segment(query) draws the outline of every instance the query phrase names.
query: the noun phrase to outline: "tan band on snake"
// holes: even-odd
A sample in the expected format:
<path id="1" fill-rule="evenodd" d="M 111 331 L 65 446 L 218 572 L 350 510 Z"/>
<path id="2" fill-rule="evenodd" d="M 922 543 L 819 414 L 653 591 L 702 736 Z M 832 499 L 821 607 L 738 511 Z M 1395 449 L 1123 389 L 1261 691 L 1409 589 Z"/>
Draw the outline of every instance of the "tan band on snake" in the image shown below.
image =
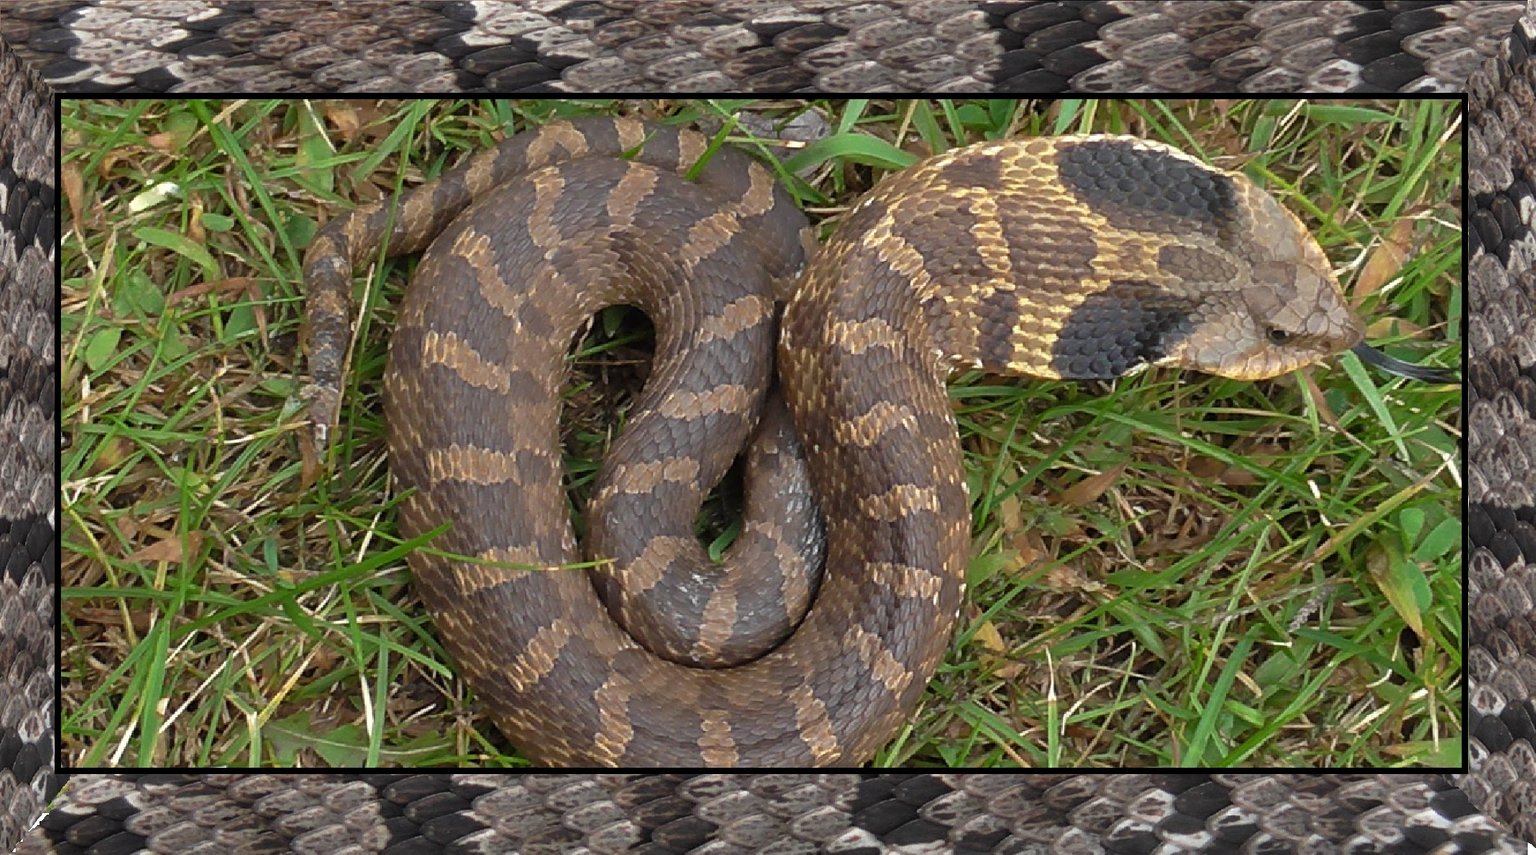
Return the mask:
<path id="1" fill-rule="evenodd" d="M 400 311 L 385 379 L 392 470 L 407 491 L 399 525 L 405 538 L 448 527 L 409 563 L 442 637 L 504 733 L 534 760 L 548 764 L 823 765 L 866 761 L 910 714 L 944 653 L 961 599 L 970 525 L 957 433 L 943 382 L 957 365 L 1046 378 L 1108 378 L 1160 363 L 1253 380 L 1286 372 L 1355 345 L 1362 335 L 1318 247 L 1298 220 L 1248 180 L 1161 145 L 1121 136 L 1058 137 L 987 142 L 951 151 L 887 178 L 847 214 L 800 275 L 802 218 L 766 168 L 697 134 L 623 119 L 597 119 L 522 133 L 392 204 L 364 208 L 329 223 L 306 256 L 314 420 L 322 440 L 333 422 L 347 342 L 352 267 L 378 255 L 426 250 Z M 679 598 L 698 607 L 667 653 L 657 654 L 635 639 L 653 634 L 646 596 L 699 574 L 691 526 L 699 498 L 718 480 L 757 421 L 770 377 L 775 299 L 787 299 L 777 368 L 827 532 L 823 579 L 783 581 L 773 607 L 752 606 L 744 590 L 702 586 Z M 657 325 L 656 363 L 629 425 L 604 464 L 585 545 L 609 573 L 593 584 L 566 515 L 557 424 L 566 348 L 595 310 L 617 302 L 639 306 Z M 696 667 L 685 660 L 711 661 L 767 610 L 769 649 L 723 654 L 732 667 Z M 769 558 L 807 512 L 793 507 L 758 525 Z M 802 533 L 786 538 L 814 551 L 816 538 Z"/>

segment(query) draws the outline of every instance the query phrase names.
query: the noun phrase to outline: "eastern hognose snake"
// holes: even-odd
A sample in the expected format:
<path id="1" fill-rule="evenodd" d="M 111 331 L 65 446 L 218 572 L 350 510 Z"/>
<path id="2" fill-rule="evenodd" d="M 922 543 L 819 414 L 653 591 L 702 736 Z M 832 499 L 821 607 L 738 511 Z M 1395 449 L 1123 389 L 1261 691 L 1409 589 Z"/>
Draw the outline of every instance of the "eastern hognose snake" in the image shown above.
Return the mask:
<path id="1" fill-rule="evenodd" d="M 670 779 L 566 781 L 578 795 L 527 794 L 555 784 L 544 779 L 518 782 L 424 776 L 389 781 L 394 789 L 385 793 L 383 776 L 317 777 L 266 803 L 275 815 L 298 816 L 294 808 L 315 803 L 324 807 L 311 815 L 326 817 L 309 841 L 316 851 L 338 851 L 339 841 L 389 843 L 429 827 L 439 841 L 489 819 L 469 820 L 462 811 L 464 799 L 494 787 L 511 803 L 521 797 L 538 806 L 528 817 L 565 813 L 576 804 L 597 805 L 591 815 L 613 817 L 625 813 L 649 832 L 653 840 L 673 846 L 709 833 L 698 825 L 708 812 L 691 807 L 721 798 L 737 805 L 817 804 L 817 797 L 836 805 L 820 813 L 834 824 L 852 814 L 855 827 L 835 836 L 851 851 L 872 851 L 874 836 L 892 831 L 890 839 L 919 844 L 941 833 L 975 846 L 1007 845 L 996 824 L 967 826 L 966 818 L 1003 817 L 1028 827 L 1029 805 L 1052 805 L 1056 821 L 1062 821 L 1062 804 L 1081 808 L 1090 802 L 1102 810 L 1126 808 L 1125 786 L 1145 799 L 1136 805 L 1162 822 L 1157 829 L 1174 846 L 1196 847 L 1198 839 L 1170 836 L 1189 832 L 1190 818 L 1205 819 L 1228 802 L 1274 816 L 1284 815 L 1262 791 L 1279 785 L 1287 798 L 1316 810 L 1386 802 L 1374 815 L 1364 809 L 1341 819 L 1346 824 L 1367 818 L 1434 824 L 1442 818 L 1459 815 L 1465 806 L 1446 793 L 1415 806 L 1411 794 L 1443 786 L 1431 779 L 1415 782 L 1403 777 L 1354 781 L 1351 793 L 1337 779 L 1303 778 L 1226 782 L 1175 776 L 1069 779 L 1048 793 L 1026 775 L 1007 783 L 995 776 L 984 780 L 953 776 L 885 776 L 861 782 L 831 778 L 816 782 L 704 777 L 687 782 Z M 1473 174 L 1468 215 L 1474 231 L 1469 303 L 1473 314 L 1468 378 L 1472 391 L 1468 437 L 1472 504 L 1467 525 L 1473 639 L 1487 644 L 1472 651 L 1472 715 L 1468 723 L 1479 773 L 1463 783 L 1470 795 L 1530 837 L 1530 784 L 1532 773 L 1530 696 L 1525 692 L 1531 651 L 1530 590 L 1524 559 L 1536 554 L 1531 533 L 1531 499 L 1525 460 L 1532 445 L 1532 358 L 1521 332 L 1531 325 L 1531 150 L 1531 92 L 1530 31 L 1516 35 L 1504 65 L 1491 64 L 1486 75 L 1472 80 Z M 286 788 L 293 779 L 211 777 L 201 782 L 140 780 L 145 802 L 163 801 L 167 808 L 188 808 L 183 799 L 227 787 L 237 803 L 265 794 L 264 787 Z M 10 188 L 31 188 L 25 193 L 7 192 L 6 225 L 14 235 L 14 222 L 37 222 L 37 218 L 14 212 L 15 199 L 41 199 L 52 193 L 48 175 L 27 162 L 24 143 L 0 136 L 0 149 L 17 165 L 6 176 Z M 35 318 L 45 313 L 46 299 L 40 296 L 22 311 L 7 311 L 7 319 L 24 318 L 32 351 L 26 355 L 46 368 L 32 368 L 31 382 L 18 397 L 31 403 L 48 400 L 52 371 L 47 332 L 37 344 Z M 17 514 L 31 514 L 49 530 L 42 537 L 13 539 L 12 544 L 40 541 L 26 562 L 46 568 L 52 537 L 48 498 L 53 493 L 46 464 L 19 469 L 19 480 L 42 485 Z M 326 825 L 346 808 L 368 807 L 380 791 L 407 807 L 389 823 Z M 1095 823 L 1084 814 L 1076 814 L 1054 839 L 1069 851 Z M 32 596 L 31 616 L 51 610 L 46 602 L 39 604 L 40 572 L 30 568 L 22 581 L 6 577 Z M 563 846 L 583 840 L 599 852 L 601 834 L 582 835 L 570 819 L 554 845 Z M 22 629 L 14 637 L 37 643 L 34 625 L 6 610 L 0 630 Z M 79 789 L 78 799 L 98 798 L 124 782 L 96 781 Z M 1489 841 L 1472 831 L 1444 851 L 1473 851 Z M 924 819 L 912 820 L 891 805 L 931 805 Z M 43 229 L 43 236 L 17 241 L 25 249 L 51 248 L 51 233 Z M 1433 847 L 1441 832 L 1422 828 L 1414 843 Z M 261 831 L 271 839 L 294 833 L 276 821 Z M 675 829 L 680 817 L 695 817 L 693 824 L 672 838 L 660 829 Z M 33 747 L 42 736 L 34 725 L 17 729 Z M 52 424 L 34 416 L 31 430 L 52 434 Z M 417 802 L 424 792 L 439 793 L 436 809 Z M 22 100 L 21 87 L 7 87 L 8 107 Z M 1383 798 L 1383 785 L 1395 790 L 1403 799 Z M 1480 826 L 1476 817 L 1461 817 L 1467 829 Z M 7 130 L 39 124 L 8 121 Z M 1307 793 L 1322 793 L 1323 802 L 1307 802 Z M 671 796 L 688 793 L 683 810 Z M 808 830 L 812 823 L 799 830 L 811 838 L 825 831 Z M 185 842 L 167 851 L 195 851 Z M 38 449 L 35 460 L 47 461 L 47 451 Z M 16 601 L 7 588 L 6 608 Z M 385 851 L 381 845 L 355 851 Z M 653 805 L 650 815 L 636 805 Z M 24 438 L 12 447 L 27 449 Z M 240 825 L 238 809 L 230 822 Z M 751 799 L 741 794 L 757 788 Z M 491 811 L 495 799 L 482 803 Z"/>

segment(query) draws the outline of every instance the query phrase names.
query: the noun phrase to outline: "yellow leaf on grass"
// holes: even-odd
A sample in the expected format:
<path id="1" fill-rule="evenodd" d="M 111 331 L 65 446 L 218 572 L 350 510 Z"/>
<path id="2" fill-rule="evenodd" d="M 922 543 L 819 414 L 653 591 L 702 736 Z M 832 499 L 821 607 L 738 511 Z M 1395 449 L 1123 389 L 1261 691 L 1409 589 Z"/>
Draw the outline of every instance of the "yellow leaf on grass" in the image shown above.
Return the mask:
<path id="1" fill-rule="evenodd" d="M 1428 640 L 1424 628 L 1424 611 L 1430 603 L 1430 586 L 1421 567 L 1392 544 L 1381 544 L 1371 548 L 1367 554 L 1367 566 L 1377 585 L 1393 608 L 1410 628 L 1422 639 Z"/>
<path id="2" fill-rule="evenodd" d="M 1007 647 L 999 631 L 992 621 L 984 621 L 978 627 L 973 636 L 974 640 L 991 653 L 1000 654 L 1006 651 Z"/>
<path id="3" fill-rule="evenodd" d="M 1351 291 L 1354 301 L 1358 305 L 1371 294 L 1380 290 L 1398 274 L 1407 261 L 1412 252 L 1412 235 L 1414 220 L 1404 217 L 1395 222 L 1379 244 L 1370 253 Z"/>

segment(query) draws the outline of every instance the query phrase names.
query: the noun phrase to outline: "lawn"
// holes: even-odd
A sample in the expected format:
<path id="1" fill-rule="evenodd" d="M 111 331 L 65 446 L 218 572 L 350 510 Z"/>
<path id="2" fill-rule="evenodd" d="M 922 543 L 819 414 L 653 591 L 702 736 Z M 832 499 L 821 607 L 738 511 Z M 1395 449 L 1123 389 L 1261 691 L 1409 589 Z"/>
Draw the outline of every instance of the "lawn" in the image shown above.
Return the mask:
<path id="1" fill-rule="evenodd" d="M 305 470 L 300 257 L 318 227 L 339 212 L 423 182 L 464 156 L 553 117 L 615 111 L 706 127 L 773 161 L 811 218 L 830 224 L 882 175 L 947 146 L 1004 136 L 1104 132 L 1155 138 L 1262 183 L 1313 230 L 1377 343 L 1402 359 L 1456 367 L 1461 349 L 1461 117 L 1457 100 L 1313 101 L 173 101 L 68 101 L 63 108 L 63 751 L 72 766 L 509 765 L 521 762 L 459 679 L 411 589 L 385 452 L 380 396 L 385 347 L 410 260 L 359 271 L 360 322 L 333 471 Z M 1460 388 L 1392 379 L 1349 356 L 1258 384 L 1155 369 L 1112 383 L 1041 382 L 967 373 L 949 388 L 961 431 L 973 512 L 968 593 L 948 657 L 910 721 L 875 759 L 882 766 L 1448 766 L 1460 763 L 1461 574 Z M 651 331 L 634 312 L 606 309 L 574 352 L 565 409 L 567 481 L 578 503 L 634 392 Z"/>

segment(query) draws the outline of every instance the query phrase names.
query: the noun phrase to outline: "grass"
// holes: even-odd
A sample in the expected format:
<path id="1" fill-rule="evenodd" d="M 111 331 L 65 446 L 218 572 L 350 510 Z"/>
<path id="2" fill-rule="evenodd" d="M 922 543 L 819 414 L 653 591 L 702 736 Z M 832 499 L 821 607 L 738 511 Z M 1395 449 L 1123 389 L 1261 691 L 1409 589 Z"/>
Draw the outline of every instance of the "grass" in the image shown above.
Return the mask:
<path id="1" fill-rule="evenodd" d="M 945 146 L 1008 135 L 1114 131 L 1159 139 L 1262 182 L 1311 227 L 1371 325 L 1369 339 L 1408 359 L 1452 366 L 1461 347 L 1460 115 L 1453 101 L 1008 101 L 936 102 L 71 101 L 64 106 L 63 377 L 63 749 L 70 766 L 493 765 L 521 763 L 460 682 L 410 587 L 387 474 L 379 396 L 385 344 L 409 261 L 361 273 L 362 318 L 333 474 L 306 486 L 297 335 L 303 300 L 298 261 L 319 224 L 338 211 L 396 193 L 533 121 L 611 109 L 686 123 L 749 115 L 825 123 L 824 138 L 805 146 L 753 138 L 814 218 L 835 217 L 885 172 Z M 1390 380 L 1349 356 L 1261 384 L 1153 370 L 1112 384 L 1046 383 L 967 374 L 950 385 L 965 450 L 974 525 L 968 596 L 949 655 L 911 721 L 875 759 L 884 766 L 1446 766 L 1460 763 L 1461 662 L 1459 388 Z M 567 407 L 568 478 L 580 492 L 616 421 L 606 408 L 629 400 L 649 331 L 628 312 L 606 311 L 582 347 Z"/>

